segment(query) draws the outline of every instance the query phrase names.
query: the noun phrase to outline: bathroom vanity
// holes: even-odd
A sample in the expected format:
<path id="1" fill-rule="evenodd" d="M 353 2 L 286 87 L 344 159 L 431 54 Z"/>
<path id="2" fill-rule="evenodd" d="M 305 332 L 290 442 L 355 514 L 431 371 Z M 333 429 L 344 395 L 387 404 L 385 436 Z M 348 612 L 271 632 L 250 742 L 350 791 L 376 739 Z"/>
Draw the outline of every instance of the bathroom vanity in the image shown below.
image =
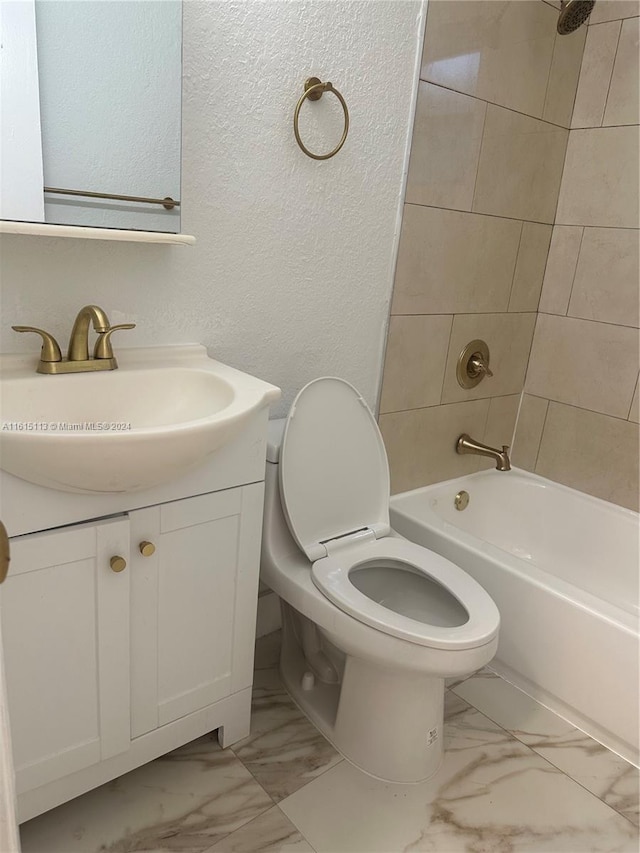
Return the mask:
<path id="1" fill-rule="evenodd" d="M 142 490 L 83 493 L 52 489 L 0 470 L 0 514 L 9 532 L 12 558 L 8 577 L 0 590 L 0 608 L 20 821 L 26 820 L 216 728 L 223 747 L 249 734 L 249 725 L 265 465 L 268 402 L 279 397 L 279 389 L 232 370 L 253 383 L 255 406 L 233 427 L 223 445 L 184 475 Z M 37 377 L 49 389 L 62 379 L 84 384 L 90 395 L 95 376 Z M 203 347 L 174 348 L 178 358 L 207 360 Z M 127 371 L 128 357 L 123 353 L 121 380 Z M 128 372 L 135 378 L 139 365 Z"/>

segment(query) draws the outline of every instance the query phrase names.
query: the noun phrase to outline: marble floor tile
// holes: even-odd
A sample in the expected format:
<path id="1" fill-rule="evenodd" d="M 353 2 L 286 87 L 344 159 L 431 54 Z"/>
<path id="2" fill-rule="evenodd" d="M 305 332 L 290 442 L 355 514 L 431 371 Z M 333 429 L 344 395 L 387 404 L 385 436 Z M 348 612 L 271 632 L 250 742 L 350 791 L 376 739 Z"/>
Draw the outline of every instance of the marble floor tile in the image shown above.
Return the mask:
<path id="1" fill-rule="evenodd" d="M 471 677 L 494 678 L 499 678 L 499 676 L 486 666 L 480 670 L 474 673 L 471 673 L 467 675 L 454 677 L 445 679 L 445 686 L 448 688 L 453 689 Z"/>
<path id="2" fill-rule="evenodd" d="M 202 853 L 229 834 L 273 806 L 273 802 L 230 750 L 222 751 L 213 735 L 207 735 L 22 825 L 21 832 L 23 853 L 131 853 L 138 850 L 147 853 Z"/>
<path id="3" fill-rule="evenodd" d="M 278 807 L 272 808 L 215 844 L 205 853 L 314 853 L 313 849 Z"/>
<path id="4" fill-rule="evenodd" d="M 636 768 L 502 678 L 489 679 L 479 674 L 452 688 L 454 693 L 468 702 L 517 738 L 637 825 L 639 821 L 640 771 Z"/>
<path id="5" fill-rule="evenodd" d="M 432 780 L 418 785 L 389 785 L 367 776 L 344 761 L 279 804 L 282 809 L 318 853 L 402 853 L 410 851 L 436 851 L 440 853 L 513 853 L 520 851 L 543 853 L 614 851 L 629 853 L 638 849 L 637 829 L 627 820 L 474 708 L 467 709 L 448 717 L 445 726 L 446 751 L 443 766 Z"/>
<path id="6" fill-rule="evenodd" d="M 343 759 L 339 754 L 301 712 L 287 694 L 283 687 L 276 669 L 257 670 L 254 684 L 251 725 L 251 735 L 232 747 L 237 756 L 276 803 L 300 788 Z"/>

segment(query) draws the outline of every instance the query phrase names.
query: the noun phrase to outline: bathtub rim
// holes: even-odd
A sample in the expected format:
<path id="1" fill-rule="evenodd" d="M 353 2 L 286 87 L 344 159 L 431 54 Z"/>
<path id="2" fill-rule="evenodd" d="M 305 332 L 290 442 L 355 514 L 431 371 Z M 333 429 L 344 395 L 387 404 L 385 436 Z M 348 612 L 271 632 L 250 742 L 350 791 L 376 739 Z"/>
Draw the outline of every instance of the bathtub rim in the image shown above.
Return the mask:
<path id="1" fill-rule="evenodd" d="M 395 528 L 394 515 L 400 515 L 413 524 L 420 525 L 469 552 L 495 561 L 502 570 L 514 573 L 522 579 L 564 599 L 592 615 L 604 619 L 633 636 L 640 634 L 640 613 L 631 611 L 598 596 L 546 570 L 534 562 L 525 560 L 443 519 L 430 506 L 422 507 L 422 517 L 403 511 L 401 504 L 418 495 L 424 495 L 489 476 L 504 476 L 504 472 L 494 472 L 491 468 L 473 473 L 427 485 L 393 495 L 390 500 L 391 525 Z M 622 513 L 626 517 L 638 521 L 640 515 L 634 511 L 586 494 L 543 477 L 514 467 L 513 472 L 526 480 L 537 482 L 545 487 L 552 486 L 596 506 L 606 508 L 608 512 Z"/>

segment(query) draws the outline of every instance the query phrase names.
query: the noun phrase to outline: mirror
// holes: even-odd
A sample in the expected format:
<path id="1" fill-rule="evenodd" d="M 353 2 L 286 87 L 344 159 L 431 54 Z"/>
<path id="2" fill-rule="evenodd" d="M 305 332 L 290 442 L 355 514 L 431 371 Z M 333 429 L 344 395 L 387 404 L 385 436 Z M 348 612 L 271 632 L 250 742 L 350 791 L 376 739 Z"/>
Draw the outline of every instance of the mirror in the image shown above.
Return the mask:
<path id="1" fill-rule="evenodd" d="M 182 16 L 181 0 L 0 0 L 0 20 L 2 32 L 0 219 L 175 233 L 180 231 L 180 199 Z"/>

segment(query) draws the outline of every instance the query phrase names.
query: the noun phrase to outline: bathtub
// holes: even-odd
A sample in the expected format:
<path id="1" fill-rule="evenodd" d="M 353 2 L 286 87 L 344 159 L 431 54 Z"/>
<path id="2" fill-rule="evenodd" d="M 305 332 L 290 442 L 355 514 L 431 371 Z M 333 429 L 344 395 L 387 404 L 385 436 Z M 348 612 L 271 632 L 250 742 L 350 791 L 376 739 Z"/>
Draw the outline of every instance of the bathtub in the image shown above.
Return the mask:
<path id="1" fill-rule="evenodd" d="M 470 574 L 490 593 L 501 612 L 499 649 L 490 667 L 521 689 L 636 765 L 639 757 L 639 543 L 638 514 L 515 468 L 509 472 L 485 471 L 394 496 L 391 501 L 391 524 L 398 533 L 452 560 Z M 470 498 L 466 509 L 457 510 L 453 499 L 464 489 Z"/>

